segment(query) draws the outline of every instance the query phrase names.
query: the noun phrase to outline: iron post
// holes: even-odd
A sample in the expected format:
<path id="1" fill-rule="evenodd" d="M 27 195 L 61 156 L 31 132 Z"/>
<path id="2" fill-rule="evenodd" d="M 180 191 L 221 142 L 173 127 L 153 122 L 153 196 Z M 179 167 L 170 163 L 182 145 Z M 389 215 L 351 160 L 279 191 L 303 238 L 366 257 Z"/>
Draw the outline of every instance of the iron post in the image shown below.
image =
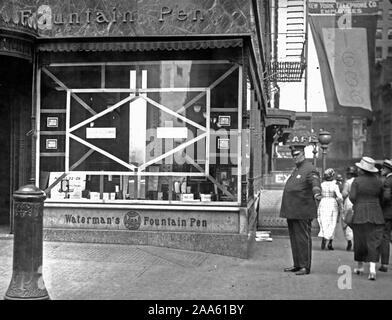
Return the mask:
<path id="1" fill-rule="evenodd" d="M 14 223 L 13 271 L 11 281 L 6 293 L 4 299 L 9 300 L 48 300 L 50 299 L 44 283 L 43 276 L 42 254 L 43 244 L 43 204 L 46 197 L 46 193 L 34 185 L 34 180 L 30 180 L 30 184 L 21 187 L 13 194 L 15 214 Z"/>

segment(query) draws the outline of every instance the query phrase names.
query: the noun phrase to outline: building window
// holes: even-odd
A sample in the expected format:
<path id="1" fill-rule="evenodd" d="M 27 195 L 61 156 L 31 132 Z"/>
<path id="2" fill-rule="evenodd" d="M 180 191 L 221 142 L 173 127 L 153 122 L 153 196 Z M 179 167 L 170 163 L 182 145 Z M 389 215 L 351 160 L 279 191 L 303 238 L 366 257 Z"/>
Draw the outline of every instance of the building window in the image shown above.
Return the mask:
<path id="1" fill-rule="evenodd" d="M 379 9 L 377 15 L 378 20 L 382 20 L 383 16 L 383 10 L 381 9 Z"/>
<path id="2" fill-rule="evenodd" d="M 388 39 L 392 39 L 392 28 L 389 28 L 388 31 Z"/>
<path id="3" fill-rule="evenodd" d="M 389 9 L 389 13 L 388 16 L 389 14 L 389 19 L 392 20 L 392 9 Z"/>
<path id="4" fill-rule="evenodd" d="M 382 47 L 376 47 L 376 59 L 381 59 L 382 57 Z"/>
<path id="5" fill-rule="evenodd" d="M 382 28 L 377 28 L 376 31 L 376 39 L 382 39 L 382 30 L 383 32 Z"/>
<path id="6" fill-rule="evenodd" d="M 129 62 L 115 63 L 58 64 L 42 67 L 41 85 L 39 162 L 40 186 L 45 189 L 53 185 L 47 198 L 57 201 L 67 199 L 86 201 L 148 200 L 189 202 L 194 201 L 205 201 L 238 202 L 239 195 L 240 156 L 238 150 L 239 141 L 238 108 L 240 66 L 232 63 L 182 60 L 178 61 Z M 48 139 L 53 140 L 48 148 Z"/>
<path id="7" fill-rule="evenodd" d="M 388 47 L 388 57 L 392 57 L 392 47 Z"/>

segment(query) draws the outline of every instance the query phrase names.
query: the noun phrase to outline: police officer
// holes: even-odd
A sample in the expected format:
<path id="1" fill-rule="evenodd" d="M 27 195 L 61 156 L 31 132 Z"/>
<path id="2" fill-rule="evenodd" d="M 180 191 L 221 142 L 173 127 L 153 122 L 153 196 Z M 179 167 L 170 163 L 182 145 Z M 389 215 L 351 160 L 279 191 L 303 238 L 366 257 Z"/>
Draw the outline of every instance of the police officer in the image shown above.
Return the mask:
<path id="1" fill-rule="evenodd" d="M 296 166 L 286 183 L 283 194 L 280 213 L 280 217 L 287 218 L 287 221 L 294 266 L 284 269 L 285 272 L 295 272 L 296 275 L 305 275 L 310 273 L 311 265 L 311 253 L 312 247 L 311 230 L 312 220 L 317 217 L 317 205 L 321 198 L 320 175 L 314 166 L 306 160 L 304 152 L 304 146 L 296 146 L 292 148 L 291 153 Z"/>

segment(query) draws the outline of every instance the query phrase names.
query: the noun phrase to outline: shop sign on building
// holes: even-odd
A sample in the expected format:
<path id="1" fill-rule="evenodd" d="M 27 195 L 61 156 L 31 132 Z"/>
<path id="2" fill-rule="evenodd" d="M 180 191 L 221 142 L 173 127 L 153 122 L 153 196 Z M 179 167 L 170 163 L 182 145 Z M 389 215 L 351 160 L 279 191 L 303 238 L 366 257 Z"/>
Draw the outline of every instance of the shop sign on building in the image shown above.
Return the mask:
<path id="1" fill-rule="evenodd" d="M 312 140 L 312 135 L 311 131 L 307 130 L 299 129 L 291 129 L 287 140 L 285 145 L 277 145 L 275 148 L 275 158 L 292 158 L 290 146 L 301 145 L 305 146 L 305 154 L 306 158 L 312 158 L 313 156 L 312 152 L 313 148 L 310 144 Z"/>
<path id="2" fill-rule="evenodd" d="M 44 227 L 59 228 L 85 229 L 147 231 L 206 232 L 216 233 L 235 232 L 239 232 L 239 212 L 191 211 L 184 212 L 184 211 L 169 210 L 159 211 L 146 209 L 140 210 L 126 210 L 84 209 L 60 207 L 53 208 L 46 206 L 45 210 Z"/>
<path id="3" fill-rule="evenodd" d="M 321 14 L 319 15 L 326 14 L 332 15 L 347 13 L 359 14 L 368 13 L 373 13 L 378 6 L 377 1 L 373 0 L 369 1 L 363 0 L 365 1 L 357 1 L 359 0 L 351 1 L 340 1 L 338 2 L 334 1 L 330 1 L 311 0 L 309 3 L 309 13 L 314 14 Z"/>
<path id="4" fill-rule="evenodd" d="M 291 151 L 288 145 L 278 145 L 275 150 L 275 154 L 276 158 L 292 158 L 291 153 Z"/>
<path id="5" fill-rule="evenodd" d="M 272 173 L 274 178 L 274 183 L 279 184 L 285 184 L 290 176 L 291 174 L 291 172 L 274 172 Z"/>
<path id="6" fill-rule="evenodd" d="M 293 130 L 290 134 L 288 139 L 287 144 L 290 145 L 300 144 L 307 145 L 311 140 L 311 132 L 306 130 Z"/>
<path id="7" fill-rule="evenodd" d="M 249 20 L 250 10 L 250 1 L 220 1 L 164 0 L 160 1 L 150 0 L 139 1 L 117 0 L 90 1 L 86 0 L 71 0 L 67 1 L 53 0 L 46 0 L 30 1 L 26 0 L 16 1 L 0 0 L 0 15 L 7 19 L 13 18 L 25 24 L 32 21 L 37 24 L 38 31 L 41 37 L 61 37 L 114 36 L 176 35 L 187 34 L 236 34 L 250 32 Z"/>

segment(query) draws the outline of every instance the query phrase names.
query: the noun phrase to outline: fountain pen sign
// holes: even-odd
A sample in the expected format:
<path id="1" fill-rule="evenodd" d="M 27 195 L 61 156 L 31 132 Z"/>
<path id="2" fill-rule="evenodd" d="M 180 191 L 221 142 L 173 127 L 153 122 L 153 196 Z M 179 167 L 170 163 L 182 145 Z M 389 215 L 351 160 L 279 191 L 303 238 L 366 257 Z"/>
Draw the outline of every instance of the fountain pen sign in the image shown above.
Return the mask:
<path id="1" fill-rule="evenodd" d="M 112 7 L 110 11 L 92 10 L 88 8 L 83 12 L 57 13 L 48 4 L 39 6 L 36 14 L 38 27 L 41 30 L 52 30 L 55 25 L 88 25 L 93 23 L 100 24 L 105 24 L 109 25 L 117 23 L 135 23 L 140 13 L 136 10 L 120 11 L 116 7 Z M 156 12 L 158 21 L 163 23 L 166 19 L 173 18 L 179 21 L 183 21 L 188 20 L 196 22 L 197 21 L 204 21 L 204 14 L 206 13 L 199 9 L 194 9 L 189 11 L 182 9 L 175 9 L 165 6 L 160 8 L 160 10 Z M 22 21 L 24 21 L 30 17 L 33 13 L 31 10 L 22 10 L 21 13 Z"/>
<path id="2" fill-rule="evenodd" d="M 251 31 L 249 20 L 251 6 L 248 1 L 207 1 L 181 0 L 163 0 L 159 1 L 149 0 L 138 1 L 120 0 L 104 0 L 100 1 L 80 0 L 70 0 L 66 1 L 54 0 L 40 0 L 32 1 L 28 0 L 8 1 L 0 0 L 0 17 L 7 21 L 11 19 L 23 24 L 36 24 L 40 36 L 57 38 L 64 37 L 118 36 L 176 35 L 187 34 L 242 34 Z"/>
<path id="3" fill-rule="evenodd" d="M 176 210 L 150 210 L 146 209 L 136 210 L 116 211 L 104 209 L 75 209 L 71 211 L 64 209 L 60 215 L 57 210 L 55 213 L 46 215 L 46 225 L 53 227 L 80 228 L 95 229 L 118 230 L 145 231 L 206 232 L 214 232 L 222 233 L 239 231 L 239 221 L 238 212 L 197 211 L 195 210 L 186 211 Z"/>
<path id="4" fill-rule="evenodd" d="M 137 211 L 128 211 L 124 216 L 124 225 L 127 229 L 132 230 L 138 230 L 142 225 L 142 228 L 148 228 L 159 229 L 163 228 L 176 229 L 176 228 L 181 229 L 191 228 L 206 229 L 208 223 L 206 219 L 201 219 L 194 217 L 175 217 L 171 216 L 167 217 L 152 217 L 144 215 L 143 218 Z"/>

